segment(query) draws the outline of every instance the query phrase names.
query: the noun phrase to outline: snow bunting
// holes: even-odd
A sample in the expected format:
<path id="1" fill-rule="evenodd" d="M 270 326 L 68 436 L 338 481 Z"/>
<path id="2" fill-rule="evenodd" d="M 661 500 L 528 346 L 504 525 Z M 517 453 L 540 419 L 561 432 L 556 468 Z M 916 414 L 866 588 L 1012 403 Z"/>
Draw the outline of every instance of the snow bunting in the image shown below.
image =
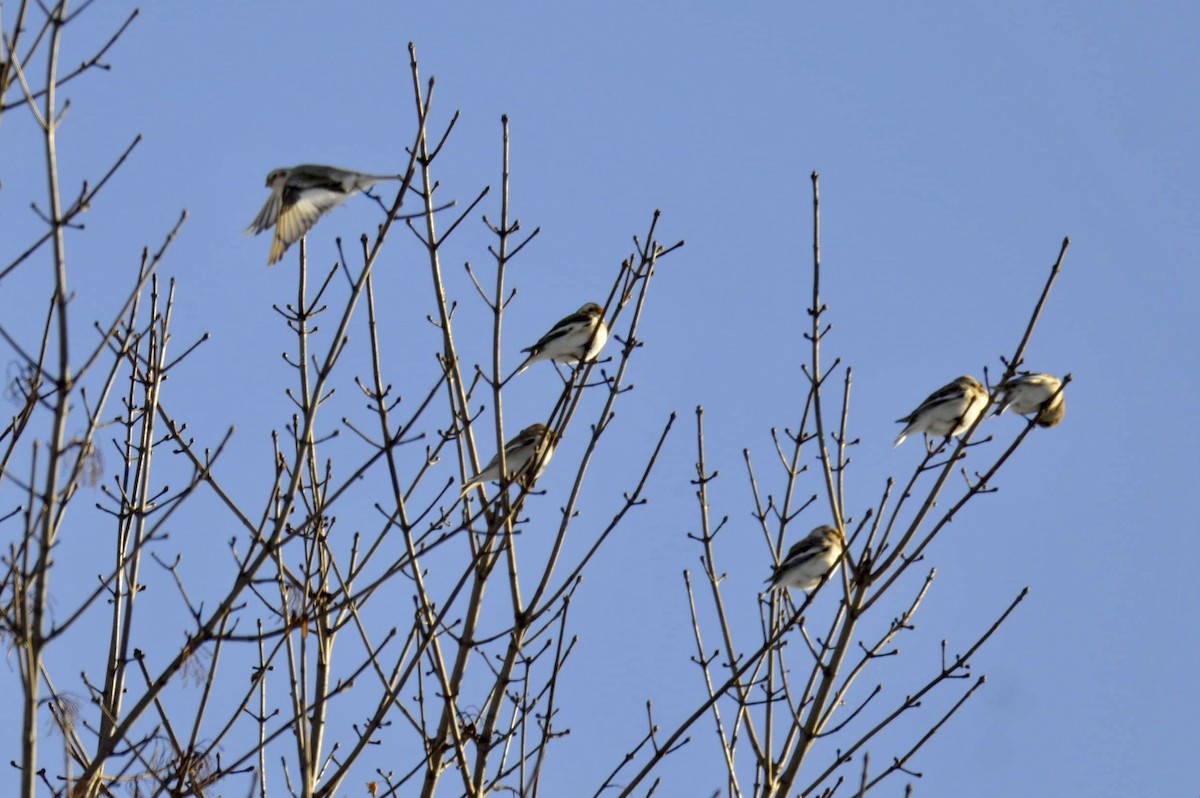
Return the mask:
<path id="1" fill-rule="evenodd" d="M 1039 426 L 1050 427 L 1059 423 L 1065 415 L 1064 393 L 1060 391 L 1063 382 L 1058 378 L 1046 373 L 1023 372 L 998 386 L 1003 395 L 995 415 L 1000 415 L 1009 406 L 1015 412 L 1022 415 L 1037 413 L 1035 421 Z"/>
<path id="2" fill-rule="evenodd" d="M 988 403 L 988 393 L 974 377 L 964 375 L 939 389 L 924 400 L 913 412 L 896 422 L 907 424 L 895 441 L 894 446 L 898 446 L 909 435 L 916 432 L 924 432 L 936 438 L 962 434 L 975 422 Z"/>
<path id="3" fill-rule="evenodd" d="M 769 590 L 786 587 L 796 588 L 809 593 L 825 580 L 826 575 L 834 572 L 840 562 L 844 547 L 842 534 L 831 525 L 820 525 L 803 539 L 791 547 L 785 557 L 774 569 L 771 576 L 766 580 L 769 584 Z"/>
<path id="4" fill-rule="evenodd" d="M 603 317 L 604 311 L 598 304 L 590 302 L 585 304 L 576 312 L 560 320 L 537 342 L 521 351 L 530 354 L 513 375 L 519 374 L 539 360 L 549 359 L 555 362 L 570 365 L 588 362 L 597 356 L 606 343 L 609 333 Z"/>
<path id="5" fill-rule="evenodd" d="M 305 164 L 287 168 L 275 169 L 267 175 L 266 186 L 272 190 L 270 196 L 247 230 L 247 234 L 257 234 L 274 227 L 274 234 L 268 258 L 268 266 L 279 261 L 289 247 L 307 233 L 325 212 L 339 205 L 352 195 L 383 181 L 401 179 L 399 175 L 373 175 L 322 165 Z"/>
<path id="6" fill-rule="evenodd" d="M 512 480 L 520 476 L 531 485 L 540 477 L 545 470 L 553 454 L 554 446 L 549 428 L 545 424 L 535 423 L 525 428 L 505 444 L 504 451 L 507 480 Z M 459 496 L 465 495 L 474 486 L 482 483 L 500 479 L 500 458 L 498 453 L 481 471 L 464 482 Z M 528 471 L 536 462 L 536 471 L 529 478 Z"/>

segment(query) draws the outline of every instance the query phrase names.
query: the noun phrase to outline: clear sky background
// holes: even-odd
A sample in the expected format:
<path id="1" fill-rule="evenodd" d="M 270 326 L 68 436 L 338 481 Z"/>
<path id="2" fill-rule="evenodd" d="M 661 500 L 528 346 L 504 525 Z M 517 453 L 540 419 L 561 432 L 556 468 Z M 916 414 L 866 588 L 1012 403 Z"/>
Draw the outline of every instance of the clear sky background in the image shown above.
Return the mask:
<path id="1" fill-rule="evenodd" d="M 617 265 L 661 208 L 660 239 L 688 243 L 660 266 L 614 441 L 589 473 L 596 519 L 614 505 L 669 411 L 681 415 L 649 488 L 651 499 L 602 551 L 571 609 L 581 646 L 571 663 L 561 721 L 572 728 L 554 760 L 556 795 L 594 785 L 642 732 L 644 700 L 653 699 L 665 727 L 701 700 L 680 572 L 697 567 L 693 408 L 705 406 L 714 516 L 732 516 L 718 549 L 747 647 L 758 631 L 754 597 L 771 563 L 753 520 L 741 451 L 749 447 L 764 470 L 773 457 L 769 428 L 796 425 L 801 410 L 811 251 L 810 171 L 821 172 L 825 292 L 834 328 L 824 353 L 855 367 L 851 431 L 862 439 L 847 477 L 849 510 L 856 518 L 877 501 L 887 474 L 907 474 L 919 458 L 920 440 L 892 449 L 897 419 L 944 381 L 990 367 L 1014 348 L 1064 236 L 1073 244 L 1026 359 L 1032 369 L 1074 374 L 1063 425 L 1035 433 L 1000 476 L 1000 493 L 974 501 L 927 555 L 940 573 L 899 663 L 868 677 L 902 693 L 937 663 L 939 640 L 960 651 L 1026 585 L 1032 594 L 975 662 L 989 683 L 914 761 L 917 796 L 1195 796 L 1200 790 L 1196 524 L 1197 266 L 1200 256 L 1200 11 L 1194 3 L 693 3 L 586 4 L 232 2 L 150 3 L 110 55 L 111 74 L 92 73 L 66 88 L 73 109 L 62 139 L 65 182 L 91 177 L 139 132 L 146 139 L 94 209 L 72 252 L 79 319 L 110 305 L 144 245 L 156 246 L 184 207 L 191 215 L 163 270 L 179 281 L 175 333 L 181 347 L 207 329 L 217 333 L 179 376 L 175 408 L 214 443 L 232 422 L 248 476 L 270 463 L 269 434 L 291 410 L 279 387 L 288 335 L 271 306 L 293 299 L 295 254 L 266 269 L 267 239 L 241 236 L 266 196 L 262 178 L 272 167 L 314 161 L 385 173 L 402 169 L 413 128 L 406 44 L 416 42 L 424 76 L 437 75 L 437 118 L 463 111 L 440 165 L 445 197 L 464 201 L 499 178 L 500 114 L 511 117 L 514 215 L 543 232 L 510 273 L 520 292 L 509 319 L 508 357 L 582 302 L 602 299 Z M 419 317 L 428 310 L 428 268 L 402 232 L 389 245 L 390 298 L 380 301 L 407 331 L 392 350 L 427 363 L 437 343 Z M 40 172 L 12 154 L 31 126 L 11 112 L 0 129 L 0 222 L 5 240 L 32 226 L 26 204 Z M 711 725 L 697 725 L 691 745 L 663 770 L 663 795 L 708 795 L 724 782 Z M 378 222 L 378 208 L 359 199 L 325 217 L 309 242 L 328 262 L 337 234 L 350 242 Z M 70 30 L 64 64 L 91 54 L 133 6 L 103 1 Z M 515 382 L 506 409 L 515 432 L 559 383 L 546 366 Z M 483 226 L 474 219 L 444 260 L 469 305 L 461 262 L 485 263 Z M 0 284 L 4 324 L 20 327 L 19 284 Z M 459 329 L 465 357 L 485 358 L 490 343 Z M 15 733 L 2 733 L 5 762 L 17 750 Z M 991 423 L 1013 432 L 1019 423 L 1009 415 Z M 2 696 L 0 714 L 13 718 L 12 696 Z M 879 763 L 900 751 L 872 749 Z"/>

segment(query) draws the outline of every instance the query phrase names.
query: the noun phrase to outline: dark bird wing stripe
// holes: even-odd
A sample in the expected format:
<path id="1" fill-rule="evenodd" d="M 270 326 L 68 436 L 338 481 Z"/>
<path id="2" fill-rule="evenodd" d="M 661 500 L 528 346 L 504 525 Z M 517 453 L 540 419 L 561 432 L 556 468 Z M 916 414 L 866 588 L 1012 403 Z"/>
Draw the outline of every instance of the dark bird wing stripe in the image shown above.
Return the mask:
<path id="1" fill-rule="evenodd" d="M 961 400 L 965 396 L 962 388 L 958 386 L 951 386 L 942 389 L 929 396 L 909 415 L 896 421 L 901 422 L 912 422 L 917 416 L 942 405 Z"/>
<path id="2" fill-rule="evenodd" d="M 590 319 L 587 315 L 577 313 L 560 320 L 554 327 L 533 345 L 522 350 L 524 352 L 537 352 L 544 348 L 554 341 L 578 330 L 581 326 L 585 326 L 590 323 Z"/>
<path id="3" fill-rule="evenodd" d="M 306 189 L 318 188 L 346 194 L 342 179 L 331 175 L 325 170 L 309 170 L 302 167 L 295 167 L 288 177 L 289 188 L 294 186 L 294 190 L 302 191 Z"/>
<path id="4" fill-rule="evenodd" d="M 792 547 L 780 565 L 780 569 L 787 569 L 807 562 L 823 555 L 829 551 L 831 547 L 828 543 L 807 543 L 803 542 Z"/>

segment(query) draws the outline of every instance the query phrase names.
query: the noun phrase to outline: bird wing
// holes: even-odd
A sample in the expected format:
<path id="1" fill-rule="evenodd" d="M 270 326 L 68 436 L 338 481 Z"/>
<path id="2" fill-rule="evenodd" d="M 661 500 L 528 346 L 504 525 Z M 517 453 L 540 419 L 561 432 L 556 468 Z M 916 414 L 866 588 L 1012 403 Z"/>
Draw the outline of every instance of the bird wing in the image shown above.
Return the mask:
<path id="1" fill-rule="evenodd" d="M 275 234 L 268 263 L 273 263 L 281 258 L 285 250 L 310 230 L 324 213 L 344 202 L 348 195 L 340 190 L 316 186 L 299 189 L 286 186 L 282 194 L 282 208 L 279 214 Z"/>
<path id="2" fill-rule="evenodd" d="M 497 454 L 477 473 L 464 481 L 461 489 L 460 496 L 464 496 L 473 487 L 478 484 L 494 480 L 499 476 L 499 455 Z"/>
<path id="3" fill-rule="evenodd" d="M 913 421 L 920 415 L 948 403 L 961 400 L 965 394 L 962 386 L 955 383 L 950 383 L 931 394 L 911 413 L 907 416 L 897 420 L 898 423 L 908 423 Z"/>
<path id="4" fill-rule="evenodd" d="M 787 553 L 773 571 L 771 575 L 766 581 L 774 587 L 801 569 L 810 562 L 819 560 L 824 561 L 831 553 L 836 551 L 840 557 L 841 545 L 840 537 L 834 537 L 826 530 L 825 534 L 813 533 L 791 546 Z"/>
<path id="5" fill-rule="evenodd" d="M 541 440 L 540 432 L 527 430 L 520 433 L 506 444 L 505 449 L 506 464 L 509 471 L 514 471 L 523 466 L 532 458 Z"/>
<path id="6" fill-rule="evenodd" d="M 793 545 L 765 581 L 773 585 L 779 583 L 791 571 L 807 562 L 820 556 L 829 549 L 829 544 L 822 539 L 814 539 L 806 538 Z"/>
<path id="7" fill-rule="evenodd" d="M 274 226 L 279 216 L 282 200 L 282 194 L 279 190 L 273 189 L 266 202 L 245 232 L 247 235 L 260 233 Z"/>
<path id="8" fill-rule="evenodd" d="M 538 424 L 524 430 L 506 446 L 506 458 L 510 474 L 514 477 L 520 474 L 528 474 L 530 469 L 536 464 L 536 469 L 529 478 L 535 482 L 545 470 L 553 453 L 554 446 L 550 431 L 543 425 Z"/>
<path id="9" fill-rule="evenodd" d="M 531 346 L 520 351 L 537 354 L 555 341 L 591 326 L 592 318 L 589 314 L 578 312 L 561 319 L 544 336 Z"/>
<path id="10" fill-rule="evenodd" d="M 781 574 L 798 565 L 818 555 L 820 541 L 813 541 L 806 538 L 792 546 L 784 557 L 774 569 L 767 581 L 771 582 L 779 578 Z"/>
<path id="11" fill-rule="evenodd" d="M 999 416 L 1011 405 L 1015 403 L 1022 395 L 1025 390 L 1034 384 L 1026 375 L 1014 377 L 1000 384 L 997 388 L 1001 393 L 994 416 Z"/>
<path id="12" fill-rule="evenodd" d="M 794 567 L 823 555 L 830 550 L 831 544 L 823 538 L 806 538 L 793 545 L 779 566 L 781 570 Z"/>
<path id="13" fill-rule="evenodd" d="M 504 451 L 506 469 L 511 478 L 527 467 L 537 453 L 537 449 L 544 436 L 538 431 L 526 429 L 506 443 Z M 476 484 L 500 479 L 500 457 L 497 453 L 482 470 L 464 482 L 459 495 L 464 495 Z M 545 455 L 542 461 L 544 466 L 549 458 Z"/>

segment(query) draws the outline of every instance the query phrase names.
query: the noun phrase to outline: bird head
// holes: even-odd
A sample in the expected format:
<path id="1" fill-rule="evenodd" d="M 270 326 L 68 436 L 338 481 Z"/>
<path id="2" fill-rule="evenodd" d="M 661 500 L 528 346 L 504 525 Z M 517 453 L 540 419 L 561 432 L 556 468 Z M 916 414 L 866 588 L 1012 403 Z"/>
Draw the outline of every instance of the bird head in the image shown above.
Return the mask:
<path id="1" fill-rule="evenodd" d="M 523 429 L 519 435 L 519 437 L 532 437 L 543 438 L 548 431 L 548 427 L 542 423 L 535 423 Z"/>
<path id="2" fill-rule="evenodd" d="M 278 168 L 269 172 L 266 178 L 265 186 L 269 188 L 273 186 L 279 180 L 284 179 L 290 170 L 286 168 Z"/>

